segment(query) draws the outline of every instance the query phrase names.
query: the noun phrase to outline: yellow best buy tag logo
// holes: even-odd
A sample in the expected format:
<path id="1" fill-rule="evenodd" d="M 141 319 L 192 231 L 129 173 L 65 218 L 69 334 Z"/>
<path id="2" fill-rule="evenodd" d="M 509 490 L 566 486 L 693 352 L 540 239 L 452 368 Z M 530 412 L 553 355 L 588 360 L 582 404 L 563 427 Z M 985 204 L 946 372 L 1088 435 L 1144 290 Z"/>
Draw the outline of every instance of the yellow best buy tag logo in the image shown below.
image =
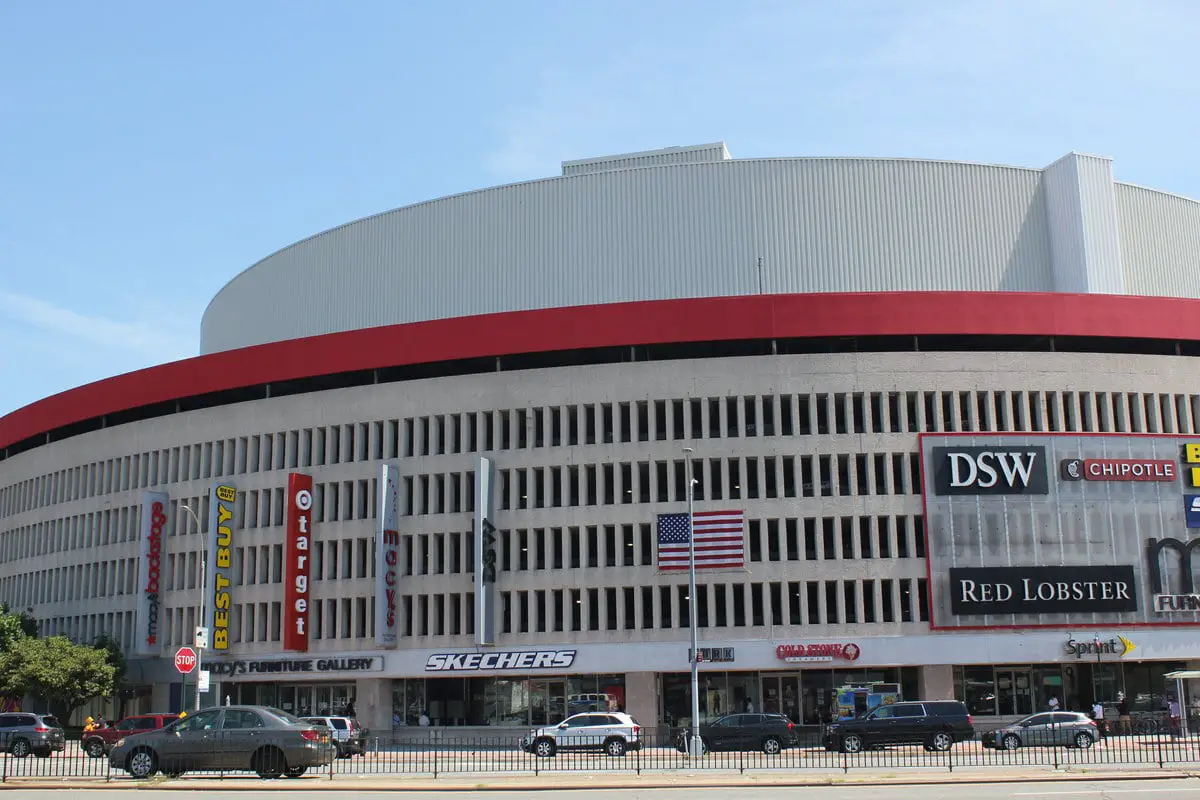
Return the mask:
<path id="1" fill-rule="evenodd" d="M 1200 487 L 1200 443 L 1190 443 L 1184 445 L 1184 459 L 1187 464 L 1192 465 L 1188 470 L 1189 480 L 1190 487 Z"/>

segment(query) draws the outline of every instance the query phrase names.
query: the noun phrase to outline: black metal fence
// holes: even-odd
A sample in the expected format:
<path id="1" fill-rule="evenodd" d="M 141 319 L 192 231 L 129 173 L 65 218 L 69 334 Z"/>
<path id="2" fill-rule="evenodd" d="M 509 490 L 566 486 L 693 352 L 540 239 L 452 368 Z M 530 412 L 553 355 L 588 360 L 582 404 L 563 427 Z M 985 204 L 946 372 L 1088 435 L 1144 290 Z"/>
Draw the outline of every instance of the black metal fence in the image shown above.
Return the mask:
<path id="1" fill-rule="evenodd" d="M 637 739 L 612 748 L 611 739 L 574 742 L 587 748 L 576 749 L 563 744 L 541 754 L 524 735 L 459 736 L 443 731 L 397 743 L 387 737 L 362 741 L 362 753 L 344 756 L 304 770 L 305 777 L 373 776 L 404 775 L 418 776 L 568 773 L 668 773 L 674 771 L 781 772 L 926 769 L 951 771 L 962 768 L 1074 768 L 1102 765 L 1163 768 L 1200 762 L 1200 735 L 1184 736 L 1169 732 L 1139 733 L 1136 728 L 1128 733 L 1111 732 L 1088 746 L 1031 744 L 988 735 L 986 744 L 978 735 L 940 752 L 915 743 L 874 747 L 868 742 L 860 752 L 842 752 L 834 741 L 829 749 L 820 730 L 797 729 L 796 742 L 789 742 L 778 752 L 764 741 L 744 742 L 726 750 L 715 744 L 698 758 L 687 754 L 679 730 L 642 729 Z M 108 756 L 94 758 L 81 751 L 79 741 L 71 741 L 63 752 L 19 757 L 7 752 L 0 757 L 1 780 L 132 780 L 124 763 L 113 765 Z M 180 755 L 182 762 L 156 764 L 157 775 L 200 777 L 253 777 L 249 753 L 221 733 Z"/>

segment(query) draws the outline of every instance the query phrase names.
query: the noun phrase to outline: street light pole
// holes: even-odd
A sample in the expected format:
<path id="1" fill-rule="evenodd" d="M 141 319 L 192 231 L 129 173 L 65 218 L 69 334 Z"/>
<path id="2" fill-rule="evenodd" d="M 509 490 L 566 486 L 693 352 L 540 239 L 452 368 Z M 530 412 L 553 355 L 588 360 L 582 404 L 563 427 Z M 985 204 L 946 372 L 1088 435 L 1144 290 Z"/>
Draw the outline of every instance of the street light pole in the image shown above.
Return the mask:
<path id="1" fill-rule="evenodd" d="M 697 595 L 696 578 L 694 520 L 694 486 L 692 456 L 693 448 L 683 448 L 686 454 L 686 468 L 688 516 L 689 566 L 689 615 L 691 646 L 690 669 L 691 691 L 691 728 L 688 751 L 691 756 L 697 758 L 702 755 L 702 744 L 699 731 L 699 702 L 698 669 L 699 660 L 698 643 Z"/>
<path id="2" fill-rule="evenodd" d="M 201 537 L 201 545 L 199 559 L 199 573 L 200 592 L 196 618 L 198 627 L 205 627 L 205 616 L 207 584 L 207 552 L 206 541 L 201 523 L 195 511 L 186 503 L 180 503 L 180 507 L 195 521 L 197 530 Z M 197 660 L 195 669 L 196 675 L 194 710 L 199 711 L 201 707 L 200 688 L 200 673 L 202 669 L 202 648 L 195 646 Z M 186 676 L 183 684 L 186 686 Z M 197 644 L 193 639 L 193 645 Z"/>

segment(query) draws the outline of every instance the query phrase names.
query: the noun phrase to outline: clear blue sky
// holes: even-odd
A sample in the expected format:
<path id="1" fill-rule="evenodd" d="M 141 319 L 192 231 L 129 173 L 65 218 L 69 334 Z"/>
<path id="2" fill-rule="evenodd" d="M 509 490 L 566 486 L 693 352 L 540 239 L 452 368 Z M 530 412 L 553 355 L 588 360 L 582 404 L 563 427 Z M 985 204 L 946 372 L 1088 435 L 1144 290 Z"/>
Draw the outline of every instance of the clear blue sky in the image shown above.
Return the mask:
<path id="1" fill-rule="evenodd" d="M 561 160 L 724 139 L 735 157 L 771 155 L 932 157 L 1043 166 L 1072 150 L 1112 156 L 1117 178 L 1200 198 L 1197 152 L 1200 3 L 1190 0 L 836 0 L 673 0 L 475 0 L 357 0 L 182 3 L 58 0 L 4 3 L 0 11 L 0 287 L 0 414 L 73 385 L 196 353 L 200 316 L 209 298 L 232 276 L 264 255 L 305 236 L 358 217 L 448 193 L 558 173 Z"/>

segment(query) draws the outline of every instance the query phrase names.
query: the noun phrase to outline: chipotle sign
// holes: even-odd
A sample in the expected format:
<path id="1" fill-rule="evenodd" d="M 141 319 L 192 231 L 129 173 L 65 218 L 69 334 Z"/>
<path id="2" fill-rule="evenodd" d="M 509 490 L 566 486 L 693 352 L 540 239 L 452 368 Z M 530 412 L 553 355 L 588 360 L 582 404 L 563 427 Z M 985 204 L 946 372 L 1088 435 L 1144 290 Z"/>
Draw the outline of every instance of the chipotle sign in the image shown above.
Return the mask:
<path id="1" fill-rule="evenodd" d="M 285 554 L 285 589 L 283 645 L 285 650 L 306 652 L 308 648 L 309 588 L 312 496 L 312 476 L 292 472 L 288 478 L 288 497 Z"/>

